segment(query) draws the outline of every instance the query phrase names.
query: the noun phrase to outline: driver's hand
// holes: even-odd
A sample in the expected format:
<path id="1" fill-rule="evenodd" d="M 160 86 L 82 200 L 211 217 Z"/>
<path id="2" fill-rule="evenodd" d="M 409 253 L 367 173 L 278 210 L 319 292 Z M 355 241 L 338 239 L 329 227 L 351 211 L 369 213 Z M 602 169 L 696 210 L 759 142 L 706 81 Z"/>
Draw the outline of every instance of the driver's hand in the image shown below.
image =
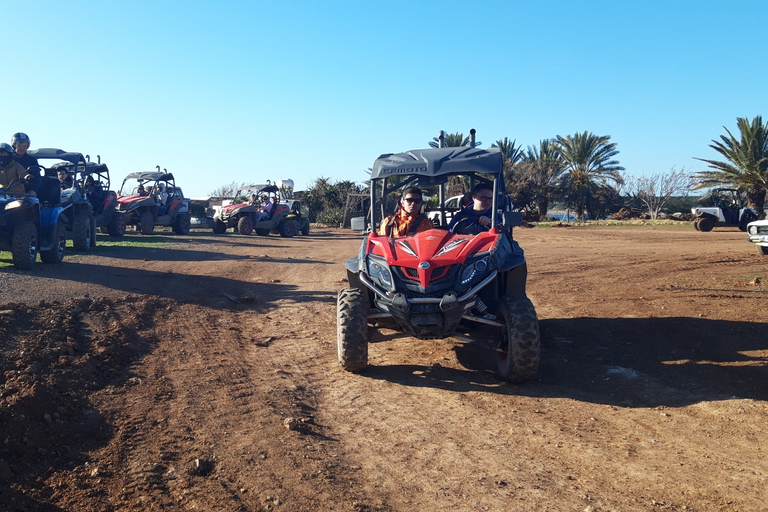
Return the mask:
<path id="1" fill-rule="evenodd" d="M 479 224 L 480 224 L 483 226 L 489 226 L 491 223 L 491 219 L 485 216 L 481 216 L 478 220 Z"/>

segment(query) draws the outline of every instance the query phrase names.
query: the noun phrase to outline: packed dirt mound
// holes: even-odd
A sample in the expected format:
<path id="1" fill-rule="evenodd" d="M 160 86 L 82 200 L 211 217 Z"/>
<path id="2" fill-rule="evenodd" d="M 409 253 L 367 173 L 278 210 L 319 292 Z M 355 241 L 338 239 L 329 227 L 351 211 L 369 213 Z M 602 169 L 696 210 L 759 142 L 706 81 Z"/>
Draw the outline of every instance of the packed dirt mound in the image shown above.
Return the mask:
<path id="1" fill-rule="evenodd" d="M 626 220 L 633 219 L 644 218 L 643 213 L 638 210 L 633 210 L 626 208 L 621 208 L 619 211 L 613 214 L 608 218 L 611 220 Z"/>

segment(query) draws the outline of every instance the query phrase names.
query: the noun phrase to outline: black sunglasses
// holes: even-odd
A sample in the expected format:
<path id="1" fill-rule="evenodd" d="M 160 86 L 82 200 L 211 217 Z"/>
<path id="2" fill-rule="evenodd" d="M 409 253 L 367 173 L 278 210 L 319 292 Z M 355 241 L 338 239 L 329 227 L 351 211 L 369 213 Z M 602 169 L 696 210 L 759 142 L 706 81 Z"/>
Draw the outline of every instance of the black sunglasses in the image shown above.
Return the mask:
<path id="1" fill-rule="evenodd" d="M 415 203 L 417 204 L 422 202 L 422 199 L 420 198 L 405 198 L 405 201 L 409 203 Z"/>

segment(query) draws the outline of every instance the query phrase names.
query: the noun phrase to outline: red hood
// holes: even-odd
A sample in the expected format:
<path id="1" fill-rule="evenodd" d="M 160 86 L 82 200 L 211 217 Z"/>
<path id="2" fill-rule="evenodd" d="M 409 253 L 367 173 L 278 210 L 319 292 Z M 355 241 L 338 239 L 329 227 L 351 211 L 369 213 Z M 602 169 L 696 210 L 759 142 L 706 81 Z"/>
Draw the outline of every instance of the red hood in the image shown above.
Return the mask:
<path id="1" fill-rule="evenodd" d="M 372 233 L 368 236 L 367 253 L 384 258 L 388 265 L 415 269 L 418 273 L 418 279 L 422 287 L 426 287 L 433 277 L 437 278 L 443 275 L 451 265 L 464 263 L 468 257 L 478 252 L 492 250 L 500 235 L 497 229 L 475 235 L 458 235 L 442 229 L 432 229 L 415 234 L 414 236 L 393 239 Z"/>
<path id="2" fill-rule="evenodd" d="M 132 196 L 118 196 L 117 199 L 119 205 L 124 206 L 134 205 L 143 201 L 148 201 L 152 204 L 155 204 L 155 200 L 150 196 L 130 195 Z"/>
<path id="3" fill-rule="evenodd" d="M 245 203 L 242 203 L 238 204 L 233 204 L 227 205 L 222 207 L 221 210 L 225 212 L 229 212 L 246 207 L 253 207 L 255 210 L 255 206 Z"/>

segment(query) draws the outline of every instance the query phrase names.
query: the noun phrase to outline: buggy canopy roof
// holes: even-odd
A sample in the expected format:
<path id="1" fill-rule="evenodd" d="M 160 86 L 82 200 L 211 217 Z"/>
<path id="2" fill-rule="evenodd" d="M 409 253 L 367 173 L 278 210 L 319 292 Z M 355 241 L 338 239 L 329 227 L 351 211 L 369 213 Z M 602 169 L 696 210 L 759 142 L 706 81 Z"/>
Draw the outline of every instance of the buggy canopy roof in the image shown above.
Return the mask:
<path id="1" fill-rule="evenodd" d="M 136 172 L 128 174 L 123 180 L 134 179 L 142 181 L 174 181 L 173 173 L 168 173 L 153 171 L 147 171 L 143 172 Z"/>
<path id="2" fill-rule="evenodd" d="M 40 149 L 29 150 L 27 154 L 37 159 L 57 159 L 69 162 L 72 164 L 86 163 L 84 156 L 78 152 L 67 152 L 63 150 L 54 148 L 38 148 Z"/>
<path id="3" fill-rule="evenodd" d="M 371 179 L 379 179 L 399 175 L 417 175 L 430 177 L 443 176 L 453 174 L 483 173 L 496 175 L 502 173 L 502 157 L 500 149 L 493 147 L 486 149 L 474 148 L 463 146 L 456 147 L 414 150 L 403 153 L 381 155 L 374 163 L 371 174 Z"/>

